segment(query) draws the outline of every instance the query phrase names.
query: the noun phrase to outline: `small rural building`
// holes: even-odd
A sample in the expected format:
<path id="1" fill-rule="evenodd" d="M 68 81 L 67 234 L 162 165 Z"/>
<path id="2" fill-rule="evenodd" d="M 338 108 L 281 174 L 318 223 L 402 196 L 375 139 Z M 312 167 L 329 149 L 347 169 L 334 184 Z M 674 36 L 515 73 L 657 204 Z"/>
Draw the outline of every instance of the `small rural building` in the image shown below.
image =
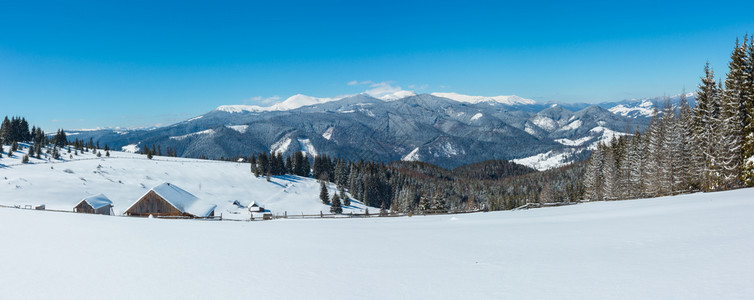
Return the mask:
<path id="1" fill-rule="evenodd" d="M 106 215 L 110 215 L 112 211 L 112 201 L 103 194 L 99 194 L 83 198 L 74 208 L 74 212 L 85 213 L 89 213 Z"/>
<path id="2" fill-rule="evenodd" d="M 255 201 L 252 201 L 248 206 L 248 210 L 251 212 L 264 212 L 265 210 L 260 204 Z"/>
<path id="3" fill-rule="evenodd" d="M 125 210 L 124 214 L 131 216 L 147 216 L 151 215 L 157 217 L 179 217 L 202 218 L 213 217 L 216 206 L 205 202 L 188 192 L 176 186 L 169 183 L 164 183 L 154 187 Z"/>

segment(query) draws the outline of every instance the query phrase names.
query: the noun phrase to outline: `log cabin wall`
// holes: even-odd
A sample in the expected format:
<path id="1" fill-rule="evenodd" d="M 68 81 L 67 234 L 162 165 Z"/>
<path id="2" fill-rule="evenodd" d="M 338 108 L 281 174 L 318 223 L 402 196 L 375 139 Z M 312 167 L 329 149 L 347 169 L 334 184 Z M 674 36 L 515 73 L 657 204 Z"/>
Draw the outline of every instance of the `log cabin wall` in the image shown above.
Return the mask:
<path id="1" fill-rule="evenodd" d="M 93 213 L 95 212 L 93 208 L 85 201 L 84 200 L 75 207 L 75 211 L 81 213 Z"/>
<path id="2" fill-rule="evenodd" d="M 111 211 L 112 205 L 106 205 L 104 206 L 99 208 L 94 211 L 96 214 L 109 215 Z"/>

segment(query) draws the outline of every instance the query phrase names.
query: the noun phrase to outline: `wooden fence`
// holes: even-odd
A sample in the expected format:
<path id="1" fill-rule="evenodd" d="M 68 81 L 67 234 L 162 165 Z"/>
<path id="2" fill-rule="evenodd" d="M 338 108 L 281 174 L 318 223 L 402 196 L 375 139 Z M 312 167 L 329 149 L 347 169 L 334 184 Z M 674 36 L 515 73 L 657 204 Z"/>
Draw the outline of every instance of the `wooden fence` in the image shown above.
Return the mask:
<path id="1" fill-rule="evenodd" d="M 367 213 L 351 213 L 337 214 L 320 212 L 320 214 L 288 214 L 288 213 L 273 215 L 273 219 L 320 219 L 351 218 L 363 218 L 386 217 L 404 217 L 434 215 L 450 215 L 483 212 L 485 210 L 471 210 L 467 211 L 427 211 L 415 213 L 403 213 L 391 212 L 379 213 L 381 212 L 365 214 Z"/>

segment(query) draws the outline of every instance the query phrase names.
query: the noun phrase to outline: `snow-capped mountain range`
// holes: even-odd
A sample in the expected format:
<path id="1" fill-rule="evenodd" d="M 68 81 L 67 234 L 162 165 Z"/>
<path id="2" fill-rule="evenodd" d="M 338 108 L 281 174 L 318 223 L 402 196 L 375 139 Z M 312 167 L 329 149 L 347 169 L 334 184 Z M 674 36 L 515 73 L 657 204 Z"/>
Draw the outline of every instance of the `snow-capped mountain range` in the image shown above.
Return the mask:
<path id="1" fill-rule="evenodd" d="M 146 130 L 119 130 L 69 131 L 71 138 L 93 138 L 114 148 L 137 151 L 144 146 L 158 145 L 175 149 L 181 157 L 223 157 L 247 156 L 253 153 L 272 152 L 289 155 L 301 150 L 309 156 L 322 154 L 354 160 L 373 160 L 387 162 L 397 160 L 425 161 L 448 168 L 491 159 L 513 160 L 540 169 L 550 168 L 585 158 L 598 142 L 609 142 L 613 137 L 623 135 L 629 125 L 631 131 L 645 128 L 653 113 L 652 107 L 660 98 L 637 99 L 596 104 L 576 103 L 542 103 L 516 96 L 473 96 L 454 93 L 420 94 L 402 90 L 378 95 L 360 94 L 329 98 L 320 98 L 298 94 L 272 106 L 224 105 L 202 115 L 169 126 Z M 669 98 L 677 104 L 679 96 Z M 689 100 L 693 103 L 694 94 L 689 94 Z"/>

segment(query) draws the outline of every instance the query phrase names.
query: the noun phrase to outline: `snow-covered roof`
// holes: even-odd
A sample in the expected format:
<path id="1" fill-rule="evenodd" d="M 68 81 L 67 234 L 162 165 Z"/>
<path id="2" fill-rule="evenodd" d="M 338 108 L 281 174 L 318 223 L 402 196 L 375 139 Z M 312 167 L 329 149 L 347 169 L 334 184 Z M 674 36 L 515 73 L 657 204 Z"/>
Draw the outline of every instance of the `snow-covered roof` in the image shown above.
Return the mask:
<path id="1" fill-rule="evenodd" d="M 152 188 L 151 191 L 153 191 L 164 199 L 170 204 L 183 213 L 187 213 L 197 217 L 208 217 L 216 207 L 216 205 L 203 202 L 198 198 L 190 193 L 170 183 L 163 183 Z"/>
<path id="2" fill-rule="evenodd" d="M 253 201 L 246 207 L 255 207 L 253 206 L 261 207 L 261 205 L 255 201 Z"/>
<path id="3" fill-rule="evenodd" d="M 112 201 L 103 194 L 101 193 L 96 195 L 95 195 L 84 198 L 79 204 L 82 202 L 87 202 L 93 209 L 97 209 L 108 205 L 112 205 Z"/>

